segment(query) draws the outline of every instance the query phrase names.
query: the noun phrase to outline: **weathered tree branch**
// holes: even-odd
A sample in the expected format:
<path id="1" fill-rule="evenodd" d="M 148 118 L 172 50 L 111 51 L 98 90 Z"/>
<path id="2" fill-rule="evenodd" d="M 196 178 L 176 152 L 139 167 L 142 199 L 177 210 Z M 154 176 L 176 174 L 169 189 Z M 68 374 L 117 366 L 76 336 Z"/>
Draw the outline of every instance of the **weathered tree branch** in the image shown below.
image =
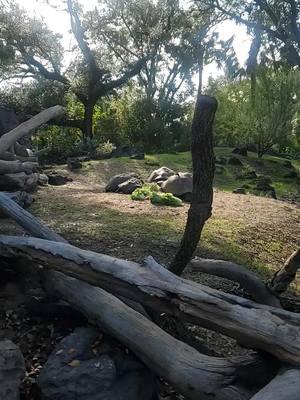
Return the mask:
<path id="1" fill-rule="evenodd" d="M 212 396 L 222 400 L 248 400 L 253 393 L 269 381 L 276 370 L 277 366 L 274 362 L 268 363 L 261 359 L 245 357 L 228 360 L 201 355 L 192 348 L 169 335 L 140 314 L 136 312 L 114 297 L 101 289 L 94 287 L 56 272 L 50 271 L 44 274 L 44 280 L 51 292 L 66 300 L 71 304 L 97 323 L 99 326 L 128 346 L 139 357 L 159 375 L 170 381 L 175 388 L 192 399 L 197 399 L 201 398 L 209 400 Z M 0 196 L 1 208 L 30 231 L 52 240 L 65 241 L 60 236 L 42 225 L 33 217 L 33 224 L 26 219 L 20 218 L 20 210 L 18 206 L 2 208 L 3 204 L 11 203 L 6 197 Z M 150 263 L 155 270 L 156 263 L 152 261 Z M 252 384 L 255 389 L 251 390 L 247 389 Z"/>
<path id="2" fill-rule="evenodd" d="M 29 120 L 22 123 L 12 130 L 8 132 L 0 137 L 0 154 L 5 152 L 18 140 L 24 136 L 30 134 L 37 128 L 51 119 L 59 117 L 65 113 L 65 109 L 60 106 L 55 106 L 49 108 L 45 110 L 33 117 Z"/>
<path id="3" fill-rule="evenodd" d="M 261 390 L 252 397 L 251 400 L 299 400 L 300 392 L 300 369 L 290 369 L 286 368 L 281 370 L 277 376 L 267 385 Z"/>
<path id="4" fill-rule="evenodd" d="M 276 308 L 258 304 L 242 298 L 217 291 L 207 287 L 176 276 L 156 263 L 152 262 L 142 266 L 136 263 L 127 261 L 88 251 L 82 250 L 68 244 L 49 241 L 33 238 L 0 236 L 0 254 L 5 257 L 18 257 L 28 259 L 39 265 L 62 272 L 91 284 L 96 285 L 114 294 L 129 298 L 157 311 L 168 313 L 180 319 L 197 324 L 218 331 L 234 338 L 244 345 L 269 352 L 280 360 L 296 365 L 300 365 L 300 315 Z"/>
<path id="5" fill-rule="evenodd" d="M 26 174 L 30 174 L 35 170 L 37 169 L 38 163 L 29 162 L 13 161 L 4 161 L 0 159 L 0 175 L 7 174 L 17 173 L 21 172 L 25 172 Z"/>
<path id="6" fill-rule="evenodd" d="M 281 269 L 274 275 L 272 280 L 269 282 L 268 286 L 272 292 L 276 294 L 280 294 L 286 291 L 291 283 L 294 281 L 297 272 L 300 267 L 300 248 L 298 248 L 286 261 Z"/>
<path id="7" fill-rule="evenodd" d="M 271 293 L 263 282 L 252 272 L 248 269 L 242 266 L 229 261 L 195 258 L 190 263 L 192 270 L 228 279 L 239 283 L 241 287 L 245 289 L 253 298 L 256 302 L 282 308 L 279 299 Z"/>

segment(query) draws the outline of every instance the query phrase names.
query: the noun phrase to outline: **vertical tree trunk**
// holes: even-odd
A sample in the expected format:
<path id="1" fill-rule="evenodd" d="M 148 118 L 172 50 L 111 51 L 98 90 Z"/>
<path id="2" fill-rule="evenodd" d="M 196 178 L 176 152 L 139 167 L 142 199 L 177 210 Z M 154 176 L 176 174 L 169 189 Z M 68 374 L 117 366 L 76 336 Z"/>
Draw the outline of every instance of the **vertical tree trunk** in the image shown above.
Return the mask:
<path id="1" fill-rule="evenodd" d="M 83 133 L 85 142 L 88 139 L 92 139 L 93 137 L 94 132 L 93 131 L 93 115 L 95 104 L 94 102 L 86 102 L 88 103 L 84 104 L 84 110 L 83 129 Z"/>
<path id="2" fill-rule="evenodd" d="M 204 224 L 211 215 L 213 196 L 214 158 L 213 147 L 213 138 L 212 127 L 217 106 L 217 101 L 214 97 L 198 95 L 193 120 L 191 134 L 191 147 L 193 166 L 193 189 L 191 205 L 189 211 L 185 231 L 178 251 L 169 269 L 176 274 L 180 275 L 191 258 L 198 244 Z"/>

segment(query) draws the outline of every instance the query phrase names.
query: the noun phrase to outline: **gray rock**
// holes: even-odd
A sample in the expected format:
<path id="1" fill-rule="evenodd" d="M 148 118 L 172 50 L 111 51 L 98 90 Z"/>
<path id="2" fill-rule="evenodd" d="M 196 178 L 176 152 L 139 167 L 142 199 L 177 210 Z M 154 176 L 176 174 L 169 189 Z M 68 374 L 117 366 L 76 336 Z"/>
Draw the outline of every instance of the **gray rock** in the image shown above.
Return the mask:
<path id="1" fill-rule="evenodd" d="M 155 182 L 156 183 L 165 181 L 170 177 L 177 174 L 176 173 L 176 172 L 171 169 L 167 167 L 164 166 L 160 168 L 155 170 L 152 172 L 147 180 L 151 183 L 151 182 Z"/>
<path id="2" fill-rule="evenodd" d="M 134 177 L 118 185 L 118 189 L 117 192 L 119 193 L 128 194 L 132 194 L 135 189 L 143 187 L 142 186 L 142 181 L 138 178 L 134 178 Z"/>
<path id="3" fill-rule="evenodd" d="M 67 161 L 68 168 L 71 170 L 81 169 L 82 167 L 82 162 L 77 158 L 68 158 Z"/>
<path id="4" fill-rule="evenodd" d="M 130 159 L 141 160 L 145 159 L 145 153 L 141 152 L 140 153 L 136 153 L 130 156 Z"/>
<path id="5" fill-rule="evenodd" d="M 25 372 L 25 365 L 24 361 L 23 356 L 20 350 L 14 343 L 9 340 L 0 341 L 0 399 L 7 400 L 19 400 L 19 389 L 21 381 L 24 376 Z"/>
<path id="6" fill-rule="evenodd" d="M 235 189 L 234 189 L 232 193 L 237 194 L 246 194 L 246 192 L 245 188 L 237 188 Z"/>
<path id="7" fill-rule="evenodd" d="M 242 161 L 238 158 L 233 156 L 234 157 L 230 157 L 228 160 L 228 164 L 236 166 L 241 166 L 243 165 Z"/>
<path id="8" fill-rule="evenodd" d="M 72 181 L 72 178 L 69 177 L 61 174 L 57 172 L 54 171 L 47 174 L 49 186 L 50 185 L 58 186 L 66 184 L 68 182 Z"/>
<path id="9" fill-rule="evenodd" d="M 48 176 L 44 174 L 39 174 L 38 185 L 41 186 L 47 186 L 48 184 L 48 180 L 49 182 Z"/>
<path id="10" fill-rule="evenodd" d="M 138 180 L 138 175 L 134 173 L 124 173 L 122 174 L 116 175 L 110 179 L 108 183 L 105 188 L 105 191 L 108 192 L 118 192 L 119 190 L 119 185 L 120 185 L 132 179 L 133 178 L 137 178 Z"/>
<path id="11" fill-rule="evenodd" d="M 44 400 L 150 400 L 155 392 L 155 376 L 145 367 L 131 356 L 120 350 L 114 350 L 111 344 L 103 342 L 102 337 L 100 346 L 95 353 L 95 348 L 99 335 L 99 331 L 91 327 L 78 328 L 70 335 L 61 341 L 49 358 L 41 372 L 37 382 Z"/>
<path id="12" fill-rule="evenodd" d="M 162 183 L 161 188 L 164 192 L 168 193 L 172 193 L 174 195 L 178 197 L 182 196 L 188 193 L 192 193 L 193 183 L 192 173 L 183 173 L 179 172 L 179 173 L 171 176 L 165 181 Z"/>

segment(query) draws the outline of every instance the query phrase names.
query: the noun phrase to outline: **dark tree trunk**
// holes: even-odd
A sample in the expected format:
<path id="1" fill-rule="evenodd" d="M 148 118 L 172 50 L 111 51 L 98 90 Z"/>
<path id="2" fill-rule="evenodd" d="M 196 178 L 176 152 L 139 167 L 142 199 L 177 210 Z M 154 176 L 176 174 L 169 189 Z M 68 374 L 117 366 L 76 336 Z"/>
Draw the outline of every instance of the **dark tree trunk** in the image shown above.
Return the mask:
<path id="1" fill-rule="evenodd" d="M 82 131 L 83 131 L 84 140 L 91 139 L 93 138 L 93 133 L 94 135 L 93 128 L 93 115 L 95 104 L 94 102 L 86 102 L 88 103 L 84 104 L 84 112 L 83 127 Z"/>
<path id="2" fill-rule="evenodd" d="M 189 211 L 185 231 L 178 251 L 169 269 L 176 274 L 180 275 L 192 257 L 200 239 L 202 229 L 206 221 L 211 215 L 213 196 L 214 159 L 213 146 L 213 138 L 212 127 L 217 106 L 217 102 L 215 98 L 207 96 L 198 96 L 193 119 L 191 135 L 191 147 L 193 166 L 193 189 L 191 205 Z"/>

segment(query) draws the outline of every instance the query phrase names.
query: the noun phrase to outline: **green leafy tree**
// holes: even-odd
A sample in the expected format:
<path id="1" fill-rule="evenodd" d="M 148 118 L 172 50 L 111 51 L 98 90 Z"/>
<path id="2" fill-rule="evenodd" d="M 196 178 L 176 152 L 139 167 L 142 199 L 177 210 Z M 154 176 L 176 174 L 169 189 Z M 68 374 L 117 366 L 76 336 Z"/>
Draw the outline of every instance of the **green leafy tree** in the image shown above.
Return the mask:
<path id="1" fill-rule="evenodd" d="M 261 68 L 258 75 L 255 100 L 251 105 L 250 116 L 251 136 L 257 145 L 258 156 L 261 157 L 276 144 L 281 152 L 286 151 L 291 143 L 293 134 L 293 122 L 299 110 L 300 78 L 298 71 L 282 69 L 275 71 L 265 68 Z"/>
<path id="2" fill-rule="evenodd" d="M 105 50 L 97 49 L 88 35 L 85 25 L 85 17 L 79 4 L 72 0 L 65 1 L 66 9 L 70 18 L 71 29 L 76 45 L 74 52 L 77 56 L 77 61 L 65 70 L 63 66 L 63 49 L 60 36 L 50 31 L 44 22 L 38 19 L 29 17 L 26 12 L 11 0 L 0 0 L 0 42 L 3 49 L 9 49 L 10 55 L 10 69 L 7 62 L 1 73 L 2 79 L 17 78 L 21 79 L 42 77 L 47 80 L 58 83 L 64 86 L 66 92 L 69 91 L 75 95 L 77 100 L 82 104 L 84 111 L 82 119 L 59 121 L 62 125 L 80 128 L 85 138 L 91 138 L 93 134 L 93 113 L 97 101 L 121 86 L 140 71 L 149 55 L 144 58 L 139 58 L 132 64 L 123 64 L 116 68 L 109 69 Z"/>

